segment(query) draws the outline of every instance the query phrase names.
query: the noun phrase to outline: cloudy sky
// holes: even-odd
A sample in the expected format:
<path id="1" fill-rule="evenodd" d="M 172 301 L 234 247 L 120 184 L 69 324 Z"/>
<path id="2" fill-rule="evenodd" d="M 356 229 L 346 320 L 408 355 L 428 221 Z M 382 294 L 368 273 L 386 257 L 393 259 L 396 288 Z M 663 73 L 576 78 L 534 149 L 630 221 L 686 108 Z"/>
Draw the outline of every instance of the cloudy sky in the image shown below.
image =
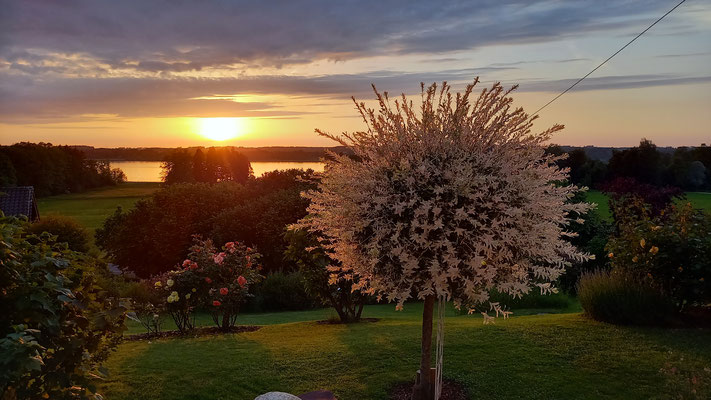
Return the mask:
<path id="1" fill-rule="evenodd" d="M 417 94 L 420 82 L 448 81 L 457 89 L 479 76 L 485 86 L 497 81 L 521 85 L 514 95 L 516 103 L 532 113 L 602 61 L 678 2 L 674 0 L 654 1 L 276 1 L 80 1 L 0 0 L 0 144 L 28 141 L 101 146 L 175 146 L 215 144 L 203 136 L 205 118 L 230 118 L 239 136 L 222 143 L 247 146 L 278 145 L 331 145 L 329 141 L 314 135 L 314 127 L 332 131 L 352 131 L 362 127 L 349 98 L 371 99 L 370 83 L 391 93 Z M 627 146 L 646 136 L 659 145 L 697 145 L 711 140 L 711 1 L 689 0 L 655 27 L 572 91 L 542 111 L 536 127 L 541 130 L 556 122 L 567 126 L 553 141 L 563 144 Z"/>

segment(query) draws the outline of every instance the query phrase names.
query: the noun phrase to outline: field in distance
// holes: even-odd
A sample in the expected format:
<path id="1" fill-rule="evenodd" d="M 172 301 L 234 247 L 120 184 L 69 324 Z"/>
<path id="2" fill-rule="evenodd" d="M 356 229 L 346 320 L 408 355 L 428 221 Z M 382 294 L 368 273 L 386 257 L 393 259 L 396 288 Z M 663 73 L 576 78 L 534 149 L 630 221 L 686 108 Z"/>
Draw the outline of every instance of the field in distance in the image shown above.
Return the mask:
<path id="1" fill-rule="evenodd" d="M 105 219 L 115 211 L 116 207 L 120 206 L 125 210 L 131 209 L 137 200 L 147 197 L 160 188 L 160 183 L 154 182 L 130 182 L 115 186 L 97 189 L 81 193 L 69 194 L 46 197 L 38 199 L 38 205 L 40 213 L 40 217 L 52 214 L 59 214 L 75 218 L 83 225 L 93 231 L 102 225 Z"/>
<path id="2" fill-rule="evenodd" d="M 76 218 L 82 224 L 92 231 L 101 226 L 106 217 L 112 214 L 118 205 L 125 210 L 131 209 L 137 200 L 147 197 L 160 188 L 160 183 L 152 182 L 131 182 L 112 187 L 102 188 L 81 193 L 53 196 L 38 199 L 40 215 L 59 214 Z M 610 219 L 611 215 L 607 196 L 599 191 L 592 190 L 587 193 L 587 200 L 598 205 L 596 210 L 603 218 Z M 695 207 L 711 212 L 711 193 L 703 192 L 688 192 L 685 197 Z"/>

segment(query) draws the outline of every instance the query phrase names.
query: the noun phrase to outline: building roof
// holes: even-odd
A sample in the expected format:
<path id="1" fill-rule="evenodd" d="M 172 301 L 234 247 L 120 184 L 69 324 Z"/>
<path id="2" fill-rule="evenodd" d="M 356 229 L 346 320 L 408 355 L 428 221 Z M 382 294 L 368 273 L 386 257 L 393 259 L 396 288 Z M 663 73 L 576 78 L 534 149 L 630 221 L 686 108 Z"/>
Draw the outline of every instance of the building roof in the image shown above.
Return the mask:
<path id="1" fill-rule="evenodd" d="M 7 216 L 14 216 L 25 215 L 32 221 L 39 220 L 39 213 L 34 193 L 34 187 L 30 186 L 24 186 L 20 187 L 0 187 L 0 210 Z"/>

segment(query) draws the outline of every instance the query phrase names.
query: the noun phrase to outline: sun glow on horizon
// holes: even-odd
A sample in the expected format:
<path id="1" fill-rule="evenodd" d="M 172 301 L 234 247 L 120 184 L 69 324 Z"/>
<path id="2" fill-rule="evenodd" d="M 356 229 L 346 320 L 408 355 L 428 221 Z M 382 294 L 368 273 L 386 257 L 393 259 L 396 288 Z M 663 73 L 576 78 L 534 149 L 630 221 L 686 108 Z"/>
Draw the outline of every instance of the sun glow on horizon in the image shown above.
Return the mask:
<path id="1" fill-rule="evenodd" d="M 219 118 L 200 118 L 200 135 L 208 139 L 215 141 L 223 141 L 235 138 L 244 134 L 244 122 L 242 118 L 217 117 Z"/>

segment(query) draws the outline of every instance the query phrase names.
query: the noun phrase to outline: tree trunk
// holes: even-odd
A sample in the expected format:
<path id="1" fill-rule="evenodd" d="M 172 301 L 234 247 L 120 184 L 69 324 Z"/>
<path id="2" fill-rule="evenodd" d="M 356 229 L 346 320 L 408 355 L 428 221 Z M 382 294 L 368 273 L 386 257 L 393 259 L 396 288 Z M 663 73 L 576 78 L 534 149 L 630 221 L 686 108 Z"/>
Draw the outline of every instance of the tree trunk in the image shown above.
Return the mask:
<path id="1" fill-rule="evenodd" d="M 421 360 L 419 374 L 419 380 L 413 388 L 411 400 L 432 400 L 434 397 L 434 385 L 431 379 L 430 373 L 431 357 L 431 350 L 433 326 L 433 312 L 435 299 L 435 295 L 430 295 L 425 298 L 423 314 L 422 329 Z"/>
<path id="2" fill-rule="evenodd" d="M 231 316 L 230 313 L 226 312 L 224 313 L 223 314 L 221 328 L 222 330 L 226 332 L 229 331 L 230 327 L 230 320 Z"/>

